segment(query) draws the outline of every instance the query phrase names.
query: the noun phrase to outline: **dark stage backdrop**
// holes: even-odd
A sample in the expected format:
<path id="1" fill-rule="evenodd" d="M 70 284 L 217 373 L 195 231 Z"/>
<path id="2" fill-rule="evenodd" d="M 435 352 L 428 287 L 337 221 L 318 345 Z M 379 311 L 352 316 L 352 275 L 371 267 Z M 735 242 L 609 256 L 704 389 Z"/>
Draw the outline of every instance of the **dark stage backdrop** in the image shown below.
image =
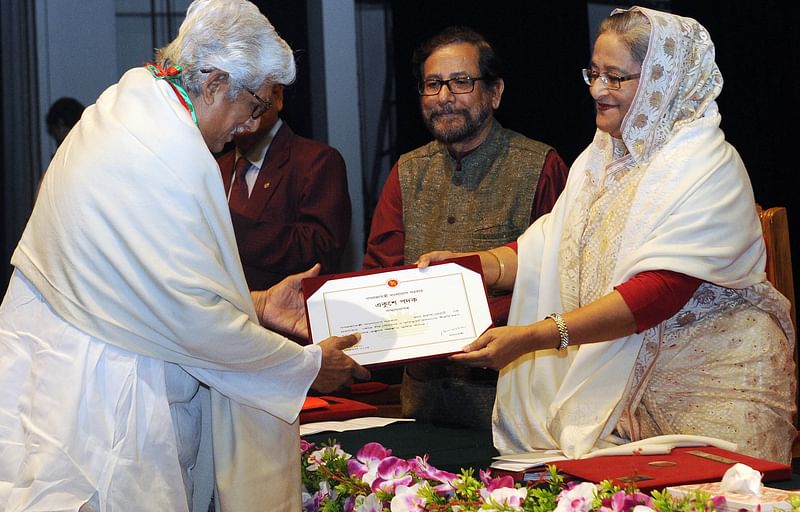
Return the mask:
<path id="1" fill-rule="evenodd" d="M 312 132 L 310 96 L 310 81 L 308 29 L 306 1 L 264 0 L 251 0 L 269 19 L 281 37 L 285 39 L 290 46 L 294 50 L 297 68 L 297 78 L 294 84 L 286 88 L 284 92 L 284 107 L 281 116 L 291 127 L 294 132 L 302 136 L 311 137 Z"/>
<path id="2" fill-rule="evenodd" d="M 800 189 L 796 184 L 799 167 L 796 152 L 800 139 L 798 120 L 800 97 L 800 34 L 797 30 L 800 20 L 798 9 L 787 9 L 788 3 L 772 0 L 753 2 L 715 2 L 699 2 L 691 0 L 672 0 L 673 12 L 696 18 L 708 29 L 715 44 L 716 60 L 724 79 L 724 86 L 718 101 L 722 118 L 722 126 L 727 138 L 738 150 L 748 169 L 757 201 L 765 207 L 786 206 L 788 210 L 794 267 L 800 262 Z M 800 293 L 800 272 L 794 271 L 795 290 Z"/>
<path id="3" fill-rule="evenodd" d="M 569 164 L 588 143 L 594 130 L 591 100 L 577 72 L 589 59 L 588 25 L 585 2 L 546 2 L 538 0 L 454 1 L 400 0 L 388 2 L 393 12 L 394 65 L 398 95 L 398 124 L 395 156 L 425 143 L 430 139 L 419 117 L 418 101 L 410 75 L 410 56 L 415 45 L 449 24 L 466 24 L 484 33 L 497 47 L 507 64 L 506 89 L 498 117 L 505 126 L 553 145 Z M 719 100 L 725 134 L 739 151 L 748 168 L 757 200 L 765 207 L 784 205 L 788 208 L 794 261 L 800 261 L 800 206 L 795 175 L 798 165 L 794 150 L 800 142 L 798 123 L 800 92 L 800 31 L 800 13 L 780 0 L 742 1 L 720 1 L 672 0 L 672 12 L 696 18 L 708 28 L 717 47 L 717 60 L 726 82 Z M 255 0 L 286 40 L 298 51 L 298 81 L 287 93 L 286 118 L 298 134 L 311 135 L 308 58 L 308 31 L 305 1 Z M 795 288 L 800 293 L 800 272 L 795 271 Z M 0 222 L 0 238 L 8 237 L 4 222 Z"/>
<path id="4" fill-rule="evenodd" d="M 397 95 L 397 130 L 393 158 L 431 140 L 420 118 L 417 97 L 409 66 L 413 49 L 421 41 L 451 24 L 465 24 L 483 33 L 496 46 L 507 65 L 505 93 L 497 117 L 507 127 L 554 146 L 569 165 L 590 141 L 594 131 L 592 102 L 578 71 L 590 60 L 590 45 L 586 3 L 532 0 L 440 0 L 385 1 L 391 10 L 393 25 L 393 61 Z M 800 92 L 800 30 L 800 14 L 780 0 L 745 1 L 741 0 L 671 0 L 671 12 L 696 18 L 708 29 L 716 45 L 717 61 L 726 82 L 719 100 L 723 128 L 729 141 L 738 149 L 750 173 L 756 198 L 764 207 L 783 205 L 788 208 L 794 261 L 800 261 L 800 204 L 794 175 L 798 166 L 793 150 L 800 142 L 798 123 Z M 256 1 L 298 53 L 298 83 L 293 87 L 286 107 L 287 117 L 298 133 L 311 135 L 308 68 L 308 44 L 305 2 Z M 800 271 L 795 271 L 795 287 L 800 293 Z"/>
<path id="5" fill-rule="evenodd" d="M 405 152 L 425 143 L 430 139 L 419 115 L 418 103 L 410 73 L 410 58 L 415 44 L 450 24 L 466 24 L 483 33 L 495 44 L 509 67 L 502 104 L 497 116 L 504 125 L 555 147 L 569 165 L 588 144 L 594 132 L 593 107 L 586 87 L 578 73 L 590 58 L 587 14 L 585 2 L 549 2 L 529 0 L 461 1 L 441 1 L 408 0 L 393 3 L 395 59 L 398 93 L 398 151 Z M 794 150 L 800 143 L 798 124 L 800 88 L 800 16 L 797 9 L 788 9 L 785 2 L 770 0 L 756 2 L 673 0 L 671 9 L 674 13 L 695 18 L 708 29 L 716 46 L 717 60 L 726 83 L 718 100 L 726 137 L 739 151 L 748 169 L 757 201 L 765 207 L 787 206 L 794 261 L 800 263 L 800 189 L 795 185 L 799 168 Z M 800 272 L 795 262 L 795 290 L 800 293 Z"/>
<path id="6" fill-rule="evenodd" d="M 429 142 L 430 137 L 419 116 L 419 102 L 412 76 L 410 62 L 413 49 L 421 42 L 449 25 L 466 25 L 483 34 L 496 48 L 506 67 L 505 90 L 497 117 L 504 126 L 554 146 L 569 164 L 587 144 L 594 131 L 590 98 L 579 73 L 590 57 L 586 4 L 580 2 L 548 2 L 524 0 L 496 0 L 491 2 L 406 0 L 402 2 L 393 2 L 395 59 L 398 97 L 398 150 L 402 153 Z"/>

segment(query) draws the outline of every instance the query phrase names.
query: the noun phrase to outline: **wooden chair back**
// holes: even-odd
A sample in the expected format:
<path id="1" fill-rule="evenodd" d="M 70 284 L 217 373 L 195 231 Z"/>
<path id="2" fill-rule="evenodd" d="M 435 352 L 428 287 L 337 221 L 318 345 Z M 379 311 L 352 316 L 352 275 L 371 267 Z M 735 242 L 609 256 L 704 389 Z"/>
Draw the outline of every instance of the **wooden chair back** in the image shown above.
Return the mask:
<path id="1" fill-rule="evenodd" d="M 785 207 L 773 207 L 765 210 L 756 205 L 761 223 L 765 244 L 767 256 L 766 272 L 767 278 L 777 290 L 790 300 L 791 307 L 790 314 L 793 324 L 797 329 L 795 306 L 794 288 L 787 213 Z M 798 428 L 798 434 L 792 447 L 792 467 L 796 470 L 800 470 L 800 415 L 796 413 L 795 418 L 795 424 Z M 800 369 L 797 346 L 795 346 L 795 358 L 796 370 L 800 376 Z M 800 411 L 800 379 L 798 378 L 798 392 L 796 396 L 797 411 Z"/>
<path id="2" fill-rule="evenodd" d="M 765 210 L 757 206 L 765 242 L 767 257 L 766 272 L 767 278 L 778 291 L 790 300 L 791 308 L 790 314 L 793 325 L 797 328 L 796 317 L 794 287 L 787 212 L 785 207 L 773 207 Z"/>

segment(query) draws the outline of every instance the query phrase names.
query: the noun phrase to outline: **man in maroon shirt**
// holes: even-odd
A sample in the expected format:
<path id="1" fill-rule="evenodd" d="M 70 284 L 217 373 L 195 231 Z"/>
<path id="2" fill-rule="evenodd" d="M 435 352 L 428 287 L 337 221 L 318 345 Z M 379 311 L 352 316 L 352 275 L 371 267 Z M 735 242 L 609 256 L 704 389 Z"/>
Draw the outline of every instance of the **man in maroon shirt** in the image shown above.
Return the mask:
<path id="1" fill-rule="evenodd" d="M 288 275 L 305 270 L 320 262 L 322 274 L 336 271 L 349 236 L 351 219 L 351 208 L 344 160 L 336 149 L 322 143 L 298 136 L 279 117 L 283 104 L 283 85 L 273 85 L 270 98 L 258 98 L 270 107 L 261 117 L 258 130 L 236 136 L 234 149 L 218 157 L 225 189 L 228 194 L 232 220 L 240 255 L 248 285 L 251 290 L 267 289 Z"/>
<path id="2" fill-rule="evenodd" d="M 414 54 L 413 68 L 417 75 L 422 116 L 435 141 L 401 156 L 390 172 L 373 216 L 364 263 L 366 269 L 413 263 L 423 253 L 434 250 L 468 251 L 483 250 L 515 240 L 539 216 L 550 211 L 566 180 L 567 166 L 551 147 L 502 127 L 492 116 L 501 101 L 504 85 L 499 60 L 492 46 L 479 34 L 465 27 L 450 27 L 420 46 Z M 408 364 L 403 380 L 402 397 L 404 415 L 423 420 L 488 427 L 497 373 L 440 362 Z M 511 295 L 491 296 L 490 305 L 495 325 L 505 325 Z"/>

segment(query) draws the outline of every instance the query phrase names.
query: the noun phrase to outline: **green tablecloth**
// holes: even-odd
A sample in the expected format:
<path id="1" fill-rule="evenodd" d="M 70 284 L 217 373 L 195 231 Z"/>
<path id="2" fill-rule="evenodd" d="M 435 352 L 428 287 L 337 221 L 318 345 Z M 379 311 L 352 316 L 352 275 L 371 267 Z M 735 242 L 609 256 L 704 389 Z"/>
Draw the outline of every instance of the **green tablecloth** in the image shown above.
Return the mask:
<path id="1" fill-rule="evenodd" d="M 384 427 L 343 432 L 326 432 L 303 436 L 304 440 L 320 445 L 329 440 L 337 440 L 344 450 L 353 455 L 366 443 L 375 441 L 392 450 L 393 455 L 402 458 L 409 458 L 429 454 L 429 463 L 440 469 L 457 473 L 463 468 L 474 468 L 476 472 L 480 469 L 486 469 L 498 453 L 493 447 L 491 430 L 480 430 L 440 426 L 415 422 L 399 422 Z"/>

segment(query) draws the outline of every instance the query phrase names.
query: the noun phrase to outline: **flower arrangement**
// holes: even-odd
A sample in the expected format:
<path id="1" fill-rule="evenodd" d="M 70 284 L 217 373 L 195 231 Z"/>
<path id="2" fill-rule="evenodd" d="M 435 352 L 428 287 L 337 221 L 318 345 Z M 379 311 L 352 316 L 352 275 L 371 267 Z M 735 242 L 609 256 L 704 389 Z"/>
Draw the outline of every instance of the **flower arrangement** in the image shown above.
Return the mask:
<path id="1" fill-rule="evenodd" d="M 460 475 L 440 470 L 429 464 L 427 456 L 404 459 L 393 456 L 391 451 L 378 443 L 367 443 L 353 457 L 332 440 L 320 447 L 301 440 L 301 466 L 303 485 L 303 512 L 509 512 L 513 511 L 536 512 L 712 512 L 725 510 L 725 498 L 698 491 L 678 499 L 666 492 L 654 491 L 651 496 L 640 492 L 633 486 L 623 489 L 606 480 L 598 485 L 588 482 L 567 484 L 554 466 L 549 466 L 546 476 L 540 481 L 526 485 L 515 483 L 511 476 L 494 477 L 487 471 L 480 471 L 476 479 L 473 469 L 462 469 Z M 792 512 L 800 512 L 800 500 L 790 502 Z"/>

